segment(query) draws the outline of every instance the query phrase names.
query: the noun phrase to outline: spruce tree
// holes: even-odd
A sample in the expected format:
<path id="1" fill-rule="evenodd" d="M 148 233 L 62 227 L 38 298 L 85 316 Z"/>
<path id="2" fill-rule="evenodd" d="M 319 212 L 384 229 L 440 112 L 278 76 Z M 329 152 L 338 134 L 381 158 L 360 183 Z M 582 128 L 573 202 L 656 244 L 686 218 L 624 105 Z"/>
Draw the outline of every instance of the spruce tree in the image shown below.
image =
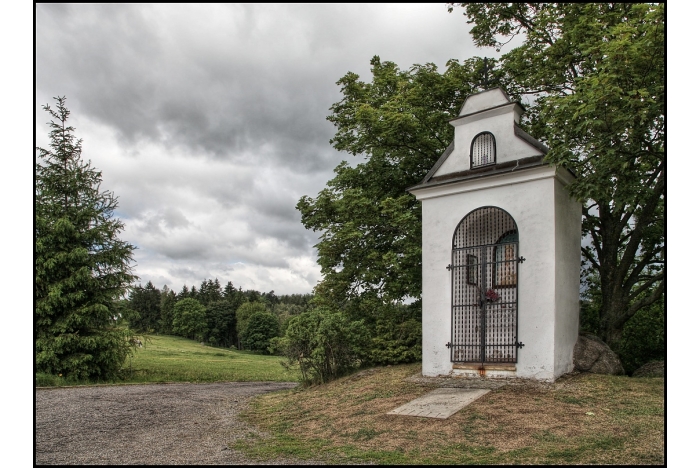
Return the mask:
<path id="1" fill-rule="evenodd" d="M 161 333 L 168 335 L 172 333 L 172 328 L 173 312 L 174 306 L 177 301 L 176 295 L 174 291 L 168 289 L 167 285 L 163 287 L 161 295 L 161 302 L 160 306 L 161 313 L 160 322 L 160 329 Z"/>
<path id="2" fill-rule="evenodd" d="M 224 299 L 228 301 L 237 303 L 237 306 L 241 304 L 244 298 L 244 294 L 240 286 L 238 290 L 234 286 L 230 280 L 225 287 L 222 295 Z"/>
<path id="3" fill-rule="evenodd" d="M 183 285 L 183 287 L 181 291 L 177 295 L 177 301 L 179 301 L 185 298 L 186 298 L 190 297 L 190 293 L 189 290 L 186 285 Z"/>
<path id="4" fill-rule="evenodd" d="M 35 360 L 37 371 L 80 378 L 111 378 L 118 372 L 129 352 L 129 331 L 116 327 L 114 303 L 124 295 L 128 287 L 136 278 L 130 267 L 134 246 L 118 238 L 124 224 L 113 216 L 118 201 L 113 193 L 101 189 L 102 173 L 81 159 L 82 141 L 73 135 L 75 129 L 66 123 L 70 113 L 65 106 L 65 97 L 58 97 L 56 111 L 47 105 L 42 108 L 51 115 L 50 149 L 37 148 L 38 158 L 35 168 Z"/>
<path id="5" fill-rule="evenodd" d="M 207 281 L 206 279 L 202 281 L 201 285 L 196 297 L 197 299 L 201 304 L 206 306 L 208 303 L 208 298 L 209 290 Z"/>
<path id="6" fill-rule="evenodd" d="M 214 302 L 219 301 L 223 298 L 223 292 L 219 281 L 216 277 L 210 289 L 211 298 L 210 296 L 210 302 Z"/>
<path id="7" fill-rule="evenodd" d="M 142 331 L 147 333 L 160 332 L 159 323 L 161 316 L 161 292 L 149 281 L 145 287 L 139 286 L 133 288 L 130 297 L 130 307 L 138 313 L 138 318 L 130 322 L 130 326 L 136 330 Z"/>

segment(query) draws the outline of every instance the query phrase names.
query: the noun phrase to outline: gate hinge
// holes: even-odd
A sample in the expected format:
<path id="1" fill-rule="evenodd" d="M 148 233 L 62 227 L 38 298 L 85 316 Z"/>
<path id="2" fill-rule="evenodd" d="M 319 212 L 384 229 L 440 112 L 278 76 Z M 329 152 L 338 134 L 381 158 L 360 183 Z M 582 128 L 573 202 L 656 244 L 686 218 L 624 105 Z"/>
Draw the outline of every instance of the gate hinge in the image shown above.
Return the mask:
<path id="1" fill-rule="evenodd" d="M 446 268 L 446 269 L 451 271 L 453 267 L 451 266 L 453 265 L 449 264 L 448 265 Z"/>
<path id="2" fill-rule="evenodd" d="M 524 344 L 521 342 L 516 342 L 515 345 L 518 349 L 520 349 L 524 347 Z"/>
<path id="3" fill-rule="evenodd" d="M 450 342 L 449 341 L 446 345 L 446 347 L 450 348 L 453 347 L 453 344 Z"/>
<path id="4" fill-rule="evenodd" d="M 523 263 L 526 259 L 522 256 L 518 258 L 518 263 Z"/>

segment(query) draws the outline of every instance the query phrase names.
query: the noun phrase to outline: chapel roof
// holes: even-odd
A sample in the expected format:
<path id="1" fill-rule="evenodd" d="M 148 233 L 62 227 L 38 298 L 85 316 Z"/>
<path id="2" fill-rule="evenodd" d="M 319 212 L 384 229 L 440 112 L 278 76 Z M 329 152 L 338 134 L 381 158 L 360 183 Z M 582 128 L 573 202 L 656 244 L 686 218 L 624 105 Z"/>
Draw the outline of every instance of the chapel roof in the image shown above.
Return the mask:
<path id="1" fill-rule="evenodd" d="M 435 175 L 443 164 L 455 150 L 455 141 L 453 140 L 420 183 L 407 189 L 409 191 L 416 189 L 453 183 L 527 169 L 549 164 L 543 160 L 549 150 L 547 146 L 523 130 L 517 123 L 513 120 L 513 135 L 534 149 L 537 155 L 498 163 L 488 166 L 459 171 L 441 175 Z M 513 106 L 513 111 L 520 115 L 525 110 L 519 102 L 511 100 L 502 88 L 496 87 L 467 97 L 461 108 L 458 116 L 449 120 L 456 123 L 461 119 L 508 106 Z"/>

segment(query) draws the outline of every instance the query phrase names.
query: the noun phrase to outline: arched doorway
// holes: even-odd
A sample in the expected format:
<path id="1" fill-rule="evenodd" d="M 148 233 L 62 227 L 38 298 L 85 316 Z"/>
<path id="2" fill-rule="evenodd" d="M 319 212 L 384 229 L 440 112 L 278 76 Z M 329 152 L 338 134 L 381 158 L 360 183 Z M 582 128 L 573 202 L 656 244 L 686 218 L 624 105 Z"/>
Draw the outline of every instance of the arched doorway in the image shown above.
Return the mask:
<path id="1" fill-rule="evenodd" d="M 487 206 L 472 211 L 461 220 L 454 232 L 452 244 L 452 262 L 447 268 L 451 270 L 452 284 L 451 339 L 447 346 L 451 349 L 451 361 L 470 363 L 517 363 L 517 350 L 524 345 L 517 341 L 518 291 L 518 266 L 524 259 L 518 256 L 519 237 L 516 223 L 507 212 L 497 207 Z"/>

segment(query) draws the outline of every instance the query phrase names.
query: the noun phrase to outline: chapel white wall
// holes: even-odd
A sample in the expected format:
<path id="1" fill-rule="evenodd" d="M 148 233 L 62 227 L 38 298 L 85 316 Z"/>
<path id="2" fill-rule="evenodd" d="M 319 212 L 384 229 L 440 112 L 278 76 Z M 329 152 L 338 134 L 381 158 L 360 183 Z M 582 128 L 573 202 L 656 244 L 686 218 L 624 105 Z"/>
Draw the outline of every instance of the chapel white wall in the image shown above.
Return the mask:
<path id="1" fill-rule="evenodd" d="M 474 113 L 500 105 L 509 103 L 510 99 L 503 92 L 500 88 L 494 88 L 486 91 L 471 95 L 466 99 L 459 113 L 460 116 Z"/>
<path id="2" fill-rule="evenodd" d="M 578 331 L 580 307 L 580 260 L 582 205 L 570 196 L 566 187 L 560 180 L 556 180 L 554 187 L 555 191 L 555 211 L 556 301 L 555 308 L 556 312 L 555 321 L 555 376 L 573 371 L 573 349 L 578 337 Z"/>
<path id="3" fill-rule="evenodd" d="M 430 197 L 429 191 L 415 193 L 422 202 L 423 218 L 423 374 L 427 376 L 447 375 L 452 372 L 449 349 L 445 345 L 450 341 L 451 301 L 450 271 L 445 268 L 451 261 L 451 242 L 454 231 L 461 219 L 472 210 L 484 206 L 496 206 L 508 212 L 515 220 L 519 233 L 519 254 L 527 259 L 519 268 L 518 339 L 526 345 L 519 351 L 515 377 L 551 380 L 555 378 L 555 312 L 556 305 L 555 232 L 555 208 L 554 169 L 546 166 L 531 170 L 519 171 L 518 175 L 507 174 L 499 178 L 505 181 L 525 178 L 529 174 L 539 174 L 542 178 L 459 193 L 454 193 L 478 186 L 484 181 L 476 181 L 452 184 L 450 188 L 437 189 L 432 192 L 453 192 L 448 196 Z M 499 176 L 490 176 L 489 183 L 498 185 Z M 568 336 L 560 342 L 564 347 Z"/>
<path id="4" fill-rule="evenodd" d="M 455 126 L 454 150 L 438 169 L 433 176 L 440 176 L 470 169 L 470 158 L 471 144 L 476 135 L 485 131 L 491 132 L 494 136 L 496 141 L 496 164 L 534 156 L 539 156 L 544 153 L 514 135 L 514 122 L 519 121 L 519 113 L 515 111 L 517 105 L 513 104 L 508 106 L 485 111 L 481 114 L 450 122 Z"/>

